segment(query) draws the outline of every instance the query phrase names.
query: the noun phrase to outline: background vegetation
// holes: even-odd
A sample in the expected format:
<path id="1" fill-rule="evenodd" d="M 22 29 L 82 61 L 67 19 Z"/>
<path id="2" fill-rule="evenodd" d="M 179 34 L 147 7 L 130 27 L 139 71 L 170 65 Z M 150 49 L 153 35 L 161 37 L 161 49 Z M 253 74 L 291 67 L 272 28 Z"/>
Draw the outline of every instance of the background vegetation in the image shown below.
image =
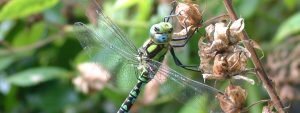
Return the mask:
<path id="1" fill-rule="evenodd" d="M 61 0 L 1 0 L 0 3 L 0 106 L 0 113 L 55 113 L 59 112 L 72 113 L 101 113 L 113 110 L 119 106 L 127 94 L 116 92 L 119 90 L 111 90 L 107 88 L 93 94 L 83 94 L 75 89 L 72 81 L 78 74 L 77 65 L 87 60 L 84 56 L 80 44 L 72 34 L 74 22 L 80 21 L 86 23 L 92 22 L 85 15 L 86 7 L 89 1 Z M 294 38 L 299 35 L 300 27 L 300 1 L 296 0 L 283 0 L 279 1 L 269 0 L 234 0 L 234 6 L 239 15 L 245 19 L 246 25 L 246 30 L 251 38 L 261 44 L 267 56 L 278 46 L 286 40 L 290 38 Z M 154 23 L 161 21 L 163 17 L 169 13 L 162 9 L 164 0 L 157 1 L 153 0 L 107 0 L 102 3 L 103 10 L 110 16 L 115 23 L 119 25 L 138 47 L 148 38 L 149 27 Z M 178 50 L 180 59 L 187 64 L 198 64 L 199 62 L 197 43 L 200 35 L 205 35 L 202 28 L 199 33 L 195 36 L 186 47 Z M 186 113 L 191 113 L 190 109 L 186 109 L 190 104 L 185 104 L 175 108 L 176 104 L 172 104 L 172 101 L 144 106 L 140 112 L 147 113 L 175 112 Z M 212 17 L 226 12 L 222 0 L 196 0 L 195 3 L 199 4 L 204 12 L 204 21 Z M 268 98 L 268 97 L 258 80 L 255 86 L 244 85 L 248 93 L 248 104 L 252 103 L 259 100 Z M 196 79 L 202 78 L 200 74 L 183 70 L 175 67 L 174 64 L 169 64 L 174 68 Z M 261 112 L 261 104 L 251 108 L 250 112 L 256 113 Z M 200 109 L 192 112 L 195 113 L 204 112 Z M 292 106 L 293 112 L 300 111 Z M 266 62 L 267 57 L 261 59 Z"/>

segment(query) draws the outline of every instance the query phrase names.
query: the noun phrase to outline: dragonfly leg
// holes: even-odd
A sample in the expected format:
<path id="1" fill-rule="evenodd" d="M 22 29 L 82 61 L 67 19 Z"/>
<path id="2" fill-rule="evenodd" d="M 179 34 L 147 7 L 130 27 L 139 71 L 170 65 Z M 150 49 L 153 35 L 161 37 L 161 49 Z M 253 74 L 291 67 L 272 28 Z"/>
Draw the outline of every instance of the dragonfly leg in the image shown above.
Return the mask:
<path id="1" fill-rule="evenodd" d="M 164 17 L 163 21 L 165 22 L 169 22 L 169 21 L 171 17 L 177 16 L 177 14 L 173 15 L 172 15 L 175 11 L 176 10 L 177 2 L 176 0 L 175 0 L 171 2 L 172 7 L 172 11 L 171 9 L 169 16 Z"/>
<path id="2" fill-rule="evenodd" d="M 184 40 L 185 41 L 181 44 L 172 44 L 173 47 L 184 47 L 187 43 L 189 40 L 198 29 L 198 27 L 191 26 L 187 26 L 186 20 L 185 18 L 184 25 L 185 23 L 184 27 L 185 33 L 183 37 L 175 37 L 170 40 L 173 41 L 180 41 Z"/>
<path id="3" fill-rule="evenodd" d="M 172 47 L 184 47 L 187 43 L 192 35 L 188 36 L 187 34 L 186 36 L 178 38 L 173 38 L 172 41 L 179 41 L 184 40 L 184 42 L 180 44 L 171 44 Z M 194 34 L 194 32 L 198 29 L 196 29 L 192 31 L 192 34 Z"/>
<path id="4" fill-rule="evenodd" d="M 199 72 L 202 72 L 198 69 L 199 65 L 183 65 L 176 55 L 175 56 L 175 52 L 173 48 L 171 46 L 170 51 L 170 52 L 173 58 L 176 65 L 188 70 Z"/>

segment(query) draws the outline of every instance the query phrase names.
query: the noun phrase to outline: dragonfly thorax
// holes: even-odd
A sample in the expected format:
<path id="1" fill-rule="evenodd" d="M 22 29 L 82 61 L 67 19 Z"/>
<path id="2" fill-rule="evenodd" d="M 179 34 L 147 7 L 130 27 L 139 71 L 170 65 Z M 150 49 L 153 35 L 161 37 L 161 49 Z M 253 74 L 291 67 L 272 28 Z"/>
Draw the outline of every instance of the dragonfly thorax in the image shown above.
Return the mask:
<path id="1" fill-rule="evenodd" d="M 155 43 L 158 44 L 168 44 L 170 41 L 172 37 L 170 36 L 172 36 L 173 28 L 172 24 L 168 22 L 161 22 L 157 24 L 154 24 L 150 29 L 151 40 Z"/>
<path id="2" fill-rule="evenodd" d="M 135 57 L 137 58 L 139 62 L 138 69 L 142 71 L 148 70 L 145 68 L 147 68 L 148 58 L 149 60 L 147 53 L 144 49 L 139 49 L 138 51 L 138 55 Z"/>

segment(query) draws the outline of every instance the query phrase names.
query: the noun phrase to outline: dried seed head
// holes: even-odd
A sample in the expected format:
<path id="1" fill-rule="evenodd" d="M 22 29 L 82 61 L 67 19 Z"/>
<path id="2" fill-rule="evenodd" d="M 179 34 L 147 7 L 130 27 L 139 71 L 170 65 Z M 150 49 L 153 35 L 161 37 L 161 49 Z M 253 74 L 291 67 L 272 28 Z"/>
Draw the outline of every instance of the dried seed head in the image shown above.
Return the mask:
<path id="1" fill-rule="evenodd" d="M 268 105 L 263 107 L 262 113 L 276 113 L 274 112 L 273 112 L 274 106 L 271 100 L 269 103 L 268 101 Z"/>
<path id="2" fill-rule="evenodd" d="M 237 74 L 245 70 L 246 70 L 247 61 L 248 57 L 244 54 L 242 53 L 244 52 L 234 52 L 227 55 L 227 60 L 229 68 L 229 71 L 233 74 Z"/>
<path id="3" fill-rule="evenodd" d="M 201 27 L 202 23 L 202 14 L 199 9 L 199 6 L 196 4 L 188 3 L 184 3 L 178 2 L 175 10 L 175 14 L 180 14 L 177 16 L 178 22 L 179 22 L 181 26 L 185 27 L 192 26 L 197 27 Z"/>
<path id="4" fill-rule="evenodd" d="M 230 34 L 231 36 L 235 36 L 239 33 L 241 33 L 244 29 L 244 19 L 243 18 L 239 18 L 239 19 L 235 21 L 231 24 L 229 30 L 230 28 Z"/>
<path id="5" fill-rule="evenodd" d="M 236 36 L 237 34 L 242 32 L 244 28 L 244 21 L 242 18 L 232 22 L 234 23 L 232 24 L 227 24 L 223 22 L 215 23 L 213 26 L 212 24 L 206 27 L 207 37 L 210 42 L 212 42 L 211 47 L 210 46 L 211 51 L 221 51 L 225 50 L 230 46 L 235 44 L 241 40 Z"/>
<path id="6" fill-rule="evenodd" d="M 298 88 L 295 88 L 288 84 L 284 84 L 281 88 L 280 93 L 279 91 L 279 95 L 283 100 L 287 101 L 291 101 L 298 100 L 300 99 L 300 92 L 296 89 Z"/>
<path id="7" fill-rule="evenodd" d="M 215 55 L 215 53 L 210 53 L 209 49 L 207 49 L 211 46 L 208 44 L 203 42 L 204 38 L 200 38 L 199 42 L 198 43 L 199 50 L 198 53 L 200 57 L 200 67 L 199 65 L 200 70 L 201 70 L 205 73 L 211 73 L 212 71 L 212 66 L 211 62 Z"/>
<path id="8" fill-rule="evenodd" d="M 77 69 L 78 69 L 80 73 L 81 74 L 74 79 L 73 78 L 73 83 L 76 87 L 78 89 L 84 93 L 86 94 L 88 93 L 92 93 L 99 90 L 103 89 L 104 85 L 108 82 L 111 76 L 109 72 L 101 66 L 97 64 L 93 63 L 84 63 L 79 65 L 78 65 Z"/>
<path id="9" fill-rule="evenodd" d="M 216 76 L 224 78 L 226 78 L 225 76 L 227 75 L 229 70 L 228 69 L 228 64 L 226 60 L 226 56 L 225 56 L 221 54 L 217 54 L 214 60 L 213 71 L 213 75 Z"/>
<path id="10" fill-rule="evenodd" d="M 243 110 L 245 101 L 246 101 L 247 93 L 246 91 L 239 86 L 229 85 L 225 90 L 225 94 L 218 94 L 216 97 L 219 101 L 221 108 L 225 113 L 239 113 Z"/>
<path id="11" fill-rule="evenodd" d="M 278 90 L 280 98 L 281 98 L 283 102 L 287 102 L 296 101 L 300 100 L 300 91 L 297 87 L 299 86 L 300 82 L 300 58 L 299 60 L 300 52 L 300 36 L 296 36 L 298 37 L 287 38 L 289 39 L 287 40 L 281 44 L 278 45 L 270 55 L 268 55 L 267 67 L 269 68 L 270 78 L 274 81 L 276 90 Z"/>
<path id="12" fill-rule="evenodd" d="M 222 51 L 228 47 L 229 42 L 227 33 L 228 27 L 225 26 L 225 23 L 221 22 L 220 23 L 216 23 L 215 25 L 213 37 L 213 39 L 212 37 L 213 41 L 210 47 L 210 50 L 213 51 Z"/>
<path id="13" fill-rule="evenodd" d="M 206 27 L 207 37 L 206 43 L 204 39 L 199 40 L 199 54 L 201 62 L 199 68 L 204 72 L 203 77 L 205 79 L 218 79 L 216 80 L 225 79 L 239 79 L 244 80 L 254 85 L 254 80 L 243 76 L 249 71 L 246 67 L 247 60 L 251 55 L 247 49 L 243 47 L 238 45 L 238 43 L 233 41 L 240 41 L 231 33 L 241 33 L 244 28 L 244 22 L 242 18 L 238 20 L 233 22 L 233 24 L 228 24 L 224 22 L 215 23 Z"/>
<path id="14" fill-rule="evenodd" d="M 290 81 L 295 84 L 300 84 L 300 79 L 299 81 L 300 75 L 300 59 L 297 59 L 293 61 L 290 65 Z"/>
<path id="15" fill-rule="evenodd" d="M 213 40 L 215 28 L 216 27 L 212 24 L 208 25 L 210 26 L 205 27 L 205 29 L 207 36 L 209 42 L 213 42 L 214 38 Z"/>

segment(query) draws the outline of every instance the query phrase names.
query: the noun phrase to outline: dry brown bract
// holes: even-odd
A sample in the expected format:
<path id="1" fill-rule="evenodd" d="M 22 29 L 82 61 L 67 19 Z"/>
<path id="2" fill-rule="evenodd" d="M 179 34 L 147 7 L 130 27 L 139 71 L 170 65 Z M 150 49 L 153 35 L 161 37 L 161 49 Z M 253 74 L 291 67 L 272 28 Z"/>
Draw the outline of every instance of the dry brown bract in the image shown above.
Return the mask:
<path id="1" fill-rule="evenodd" d="M 247 60 L 251 55 L 249 51 L 243 47 L 239 45 L 240 39 L 236 35 L 241 32 L 244 28 L 244 20 L 241 18 L 231 23 L 227 23 L 221 22 L 207 26 L 206 29 L 207 34 L 206 41 L 203 39 L 199 41 L 199 54 L 201 62 L 199 68 L 204 72 L 203 77 L 205 79 L 215 79 L 219 80 L 224 79 L 241 79 L 246 81 L 254 85 L 254 80 L 248 78 L 244 76 L 249 70 L 246 68 Z"/>
<path id="2" fill-rule="evenodd" d="M 300 100 L 300 91 L 296 89 L 298 85 L 299 87 L 300 81 L 300 36 L 296 36 L 298 37 L 293 37 L 289 39 L 285 42 L 280 45 L 276 48 L 274 50 L 268 57 L 267 67 L 269 68 L 270 78 L 274 81 L 277 91 L 279 91 L 279 95 L 283 101 L 287 102 L 290 101 L 295 101 Z"/>
<path id="3" fill-rule="evenodd" d="M 73 79 L 73 83 L 76 87 L 79 90 L 86 94 L 95 92 L 101 90 L 107 83 L 111 77 L 110 73 L 105 69 L 101 66 L 97 64 L 93 63 L 84 63 L 77 66 L 78 71 L 79 69 L 80 75 Z"/>
<path id="4" fill-rule="evenodd" d="M 239 86 L 229 85 L 225 90 L 225 94 L 218 94 L 216 97 L 219 101 L 220 106 L 222 110 L 226 113 L 239 113 L 243 111 L 244 106 L 247 96 L 247 92 Z"/>
<path id="5" fill-rule="evenodd" d="M 176 33 L 174 33 L 175 37 L 188 35 L 192 35 L 195 30 L 200 27 L 202 27 L 202 13 L 200 12 L 199 5 L 191 3 L 183 3 L 175 1 L 174 4 L 176 5 L 175 10 L 175 12 L 174 12 L 179 24 L 184 28 L 180 31 Z"/>

